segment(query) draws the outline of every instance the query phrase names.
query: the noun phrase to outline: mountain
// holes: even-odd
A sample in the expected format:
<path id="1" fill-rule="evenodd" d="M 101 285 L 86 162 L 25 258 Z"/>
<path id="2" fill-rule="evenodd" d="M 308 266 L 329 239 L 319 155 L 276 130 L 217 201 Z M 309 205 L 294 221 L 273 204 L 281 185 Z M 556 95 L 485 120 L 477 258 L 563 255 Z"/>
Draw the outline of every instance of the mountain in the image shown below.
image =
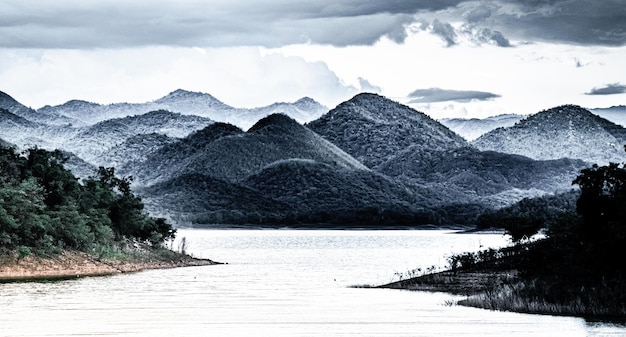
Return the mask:
<path id="1" fill-rule="evenodd" d="M 524 156 L 488 151 L 480 151 L 472 147 L 466 147 L 444 151 L 414 151 L 410 148 L 395 156 L 379 167 L 379 172 L 403 182 L 408 186 L 427 186 L 440 192 L 441 204 L 453 202 L 478 203 L 491 207 L 498 207 L 518 201 L 523 197 L 541 195 L 570 189 L 572 181 L 587 164 L 583 160 L 562 159 L 537 161 Z"/>
<path id="2" fill-rule="evenodd" d="M 4 140 L 13 144 L 19 149 L 23 149 L 35 146 L 50 150 L 58 149 L 62 147 L 62 143 L 69 137 L 78 131 L 70 126 L 50 126 L 21 117 L 10 112 L 5 109 L 0 108 L 0 135 Z"/>
<path id="3" fill-rule="evenodd" d="M 279 113 L 284 114 L 294 119 L 299 123 L 304 124 L 318 118 L 329 110 L 329 109 L 309 97 L 305 97 L 293 103 L 286 103 L 282 102 L 273 104 L 268 106 L 250 109 L 241 109 L 232 115 L 230 122 L 244 129 L 247 129 L 260 119 L 270 115 Z"/>
<path id="4" fill-rule="evenodd" d="M 382 163 L 395 154 L 410 146 L 417 144 L 425 149 L 451 149 L 468 145 L 464 139 L 428 116 L 409 107 L 375 94 L 362 93 L 339 105 L 318 119 L 307 124 L 309 128 L 362 162 L 367 167 L 374 168 Z"/>
<path id="5" fill-rule="evenodd" d="M 141 103 L 117 103 L 105 105 L 78 100 L 72 100 L 57 106 L 45 106 L 39 109 L 38 113 L 48 116 L 49 119 L 58 118 L 65 118 L 72 121 L 78 125 L 91 125 L 108 120 L 141 115 L 151 112 L 164 110 L 186 115 L 193 115 L 215 120 L 219 120 L 228 116 L 233 108 L 225 104 L 208 94 L 196 92 L 192 92 L 179 89 L 161 98 L 151 102 Z"/>
<path id="6" fill-rule="evenodd" d="M 371 171 L 346 168 L 338 168 L 314 161 L 297 159 L 281 161 L 271 164 L 259 172 L 248 177 L 243 183 L 267 196 L 286 204 L 298 211 L 299 221 L 309 223 L 327 223 L 360 225 L 364 226 L 389 224 L 391 225 L 432 223 L 426 200 L 412 193 L 402 185 L 380 174 Z"/>
<path id="7" fill-rule="evenodd" d="M 525 117 L 524 115 L 508 114 L 499 115 L 481 119 L 475 118 L 468 119 L 462 118 L 446 118 L 437 120 L 442 124 L 461 136 L 466 140 L 471 141 L 488 132 L 494 129 L 502 127 L 510 127 Z"/>
<path id="8" fill-rule="evenodd" d="M 564 105 L 539 112 L 522 120 L 512 127 L 495 129 L 473 141 L 473 145 L 482 150 L 489 150 L 522 155 L 535 159 L 542 160 L 565 158 L 581 159 L 591 163 L 621 162 L 625 160 L 624 144 L 626 144 L 626 129 L 598 116 L 593 114 L 588 110 L 576 105 Z"/>
<path id="9" fill-rule="evenodd" d="M 55 106 L 45 106 L 36 111 L 47 124 L 59 125 L 64 124 L 72 124 L 76 126 L 84 126 L 91 125 L 111 119 L 140 115 L 153 111 L 165 110 L 186 115 L 193 115 L 236 125 L 243 129 L 247 129 L 260 119 L 274 113 L 283 113 L 295 119 L 301 123 L 305 123 L 318 117 L 329 110 L 312 99 L 307 97 L 301 99 L 293 103 L 277 103 L 264 107 L 250 109 L 236 108 L 225 104 L 210 94 L 179 89 L 151 102 L 139 103 L 117 103 L 105 105 L 79 100 L 71 100 L 63 104 Z"/>
<path id="10" fill-rule="evenodd" d="M 33 121 L 37 120 L 35 111 L 25 106 L 17 101 L 12 97 L 4 92 L 0 91 L 0 109 L 3 109 L 17 116 Z"/>
<path id="11" fill-rule="evenodd" d="M 179 139 L 156 133 L 151 133 L 147 134 L 141 134 L 130 137 L 123 142 L 112 147 L 95 158 L 94 162 L 107 167 L 115 167 L 118 174 L 123 175 L 128 175 L 127 173 L 132 171 L 134 166 L 139 165 L 144 161 L 152 154 L 167 145 L 175 142 Z"/>
<path id="12" fill-rule="evenodd" d="M 100 104 L 79 100 L 71 100 L 61 105 L 53 106 L 47 105 L 37 110 L 37 112 L 43 115 L 49 116 L 50 119 L 55 120 L 66 120 L 71 121 L 71 123 L 78 126 L 91 125 L 103 120 L 103 118 L 114 118 L 119 116 L 107 116 L 103 114 L 103 110 Z"/>
<path id="13" fill-rule="evenodd" d="M 433 224 L 433 214 L 428 208 L 419 206 L 419 198 L 409 192 L 401 185 L 384 176 L 371 171 L 340 168 L 310 160 L 291 159 L 273 163 L 240 182 L 227 181 L 197 173 L 185 174 L 167 181 L 140 189 L 143 199 L 151 210 L 157 214 L 181 222 L 200 224 L 234 224 L 251 226 L 258 225 L 279 225 L 304 227 L 353 226 L 363 227 L 376 226 Z"/>
<path id="14" fill-rule="evenodd" d="M 178 224 L 250 224 L 269 223 L 276 224 L 278 219 L 284 219 L 290 211 L 289 205 L 281 203 L 265 196 L 259 192 L 234 182 L 230 182 L 199 173 L 181 175 L 169 180 L 147 187 L 142 187 L 137 189 L 149 212 L 160 217 L 164 217 Z"/>
<path id="15" fill-rule="evenodd" d="M 112 119 L 98 123 L 83 129 L 67 141 L 63 148 L 75 153 L 87 161 L 99 165 L 110 165 L 110 163 L 102 162 L 98 161 L 108 150 L 124 142 L 129 138 L 137 135 L 157 133 L 171 137 L 183 137 L 196 130 L 214 123 L 212 120 L 196 116 L 189 116 L 162 110 L 159 110 L 140 115 L 122 118 Z"/>
<path id="16" fill-rule="evenodd" d="M 4 109 L 18 116 L 26 119 L 30 121 L 47 124 L 54 125 L 59 125 L 68 124 L 72 122 L 70 119 L 64 118 L 52 118 L 47 115 L 39 113 L 36 111 L 23 105 L 9 95 L 1 91 L 0 92 L 0 109 Z"/>
<path id="17" fill-rule="evenodd" d="M 203 131 L 195 133 L 177 143 L 170 144 L 149 157 L 133 174 L 145 184 L 152 184 L 171 179 L 178 175 L 194 173 L 206 174 L 227 181 L 239 181 L 276 161 L 295 158 L 302 159 L 309 159 L 339 167 L 345 167 L 357 169 L 366 169 L 363 165 L 341 150 L 312 131 L 285 115 L 274 114 L 260 120 L 245 133 L 236 127 L 220 123 L 209 127 Z"/>
<path id="18" fill-rule="evenodd" d="M 608 108 L 600 108 L 590 109 L 591 112 L 599 116 L 623 127 L 626 127 L 626 106 L 622 105 L 617 106 L 613 106 Z"/>

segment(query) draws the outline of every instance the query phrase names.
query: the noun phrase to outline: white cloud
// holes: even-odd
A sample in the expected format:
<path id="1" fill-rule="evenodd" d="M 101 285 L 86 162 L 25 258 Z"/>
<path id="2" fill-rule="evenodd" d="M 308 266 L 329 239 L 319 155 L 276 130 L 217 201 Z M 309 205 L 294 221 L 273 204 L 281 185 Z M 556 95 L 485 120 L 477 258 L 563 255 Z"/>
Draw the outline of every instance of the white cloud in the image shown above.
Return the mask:
<path id="1" fill-rule="evenodd" d="M 343 83 L 323 62 L 307 62 L 301 57 L 262 52 L 257 48 L 226 48 L 216 49 L 152 47 L 130 49 L 82 51 L 78 50 L 26 50 L 22 49 L 0 50 L 0 81 L 2 90 L 22 102 L 35 108 L 48 104 L 53 105 L 63 103 L 71 99 L 79 99 L 103 103 L 126 102 L 144 102 L 156 99 L 178 88 L 209 93 L 228 104 L 237 107 L 250 107 L 268 105 L 277 101 L 294 101 L 305 96 L 309 96 L 328 106 L 333 106 L 357 93 L 357 88 Z"/>

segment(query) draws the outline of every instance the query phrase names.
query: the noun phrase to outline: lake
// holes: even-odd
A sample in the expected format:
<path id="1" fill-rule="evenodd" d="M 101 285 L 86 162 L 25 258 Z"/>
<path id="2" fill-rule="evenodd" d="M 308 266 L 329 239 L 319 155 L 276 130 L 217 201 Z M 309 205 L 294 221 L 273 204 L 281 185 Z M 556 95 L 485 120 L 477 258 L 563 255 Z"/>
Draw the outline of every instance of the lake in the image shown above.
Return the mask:
<path id="1" fill-rule="evenodd" d="M 508 239 L 500 234 L 458 234 L 451 231 L 429 230 L 364 231 L 354 230 L 216 230 L 180 229 L 178 239 L 185 238 L 188 254 L 227 263 L 223 265 L 145 271 L 137 273 L 45 283 L 0 284 L 0 336 L 320 336 L 619 336 L 626 336 L 626 325 L 588 322 L 579 318 L 497 312 L 451 305 L 458 296 L 442 293 L 415 292 L 399 290 L 353 288 L 354 285 L 377 285 L 397 280 L 397 275 L 418 267 L 444 267 L 450 254 L 508 245 Z"/>

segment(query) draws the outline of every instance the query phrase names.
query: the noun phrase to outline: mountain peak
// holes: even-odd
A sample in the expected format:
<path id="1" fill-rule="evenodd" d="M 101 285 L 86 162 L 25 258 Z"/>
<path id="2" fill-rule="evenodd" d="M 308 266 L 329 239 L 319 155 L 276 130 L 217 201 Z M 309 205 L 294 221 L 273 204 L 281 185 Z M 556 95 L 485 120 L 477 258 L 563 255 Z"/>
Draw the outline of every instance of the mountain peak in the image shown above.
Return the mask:
<path id="1" fill-rule="evenodd" d="M 412 145 L 417 144 L 424 150 L 437 150 L 454 148 L 467 145 L 465 140 L 441 124 L 424 114 L 409 107 L 379 95 L 370 93 L 361 93 L 349 100 L 340 104 L 318 119 L 306 125 L 311 129 L 336 145 L 372 169 L 381 164 L 394 154 Z"/>
<path id="2" fill-rule="evenodd" d="M 209 94 L 200 92 L 189 91 L 182 89 L 178 89 L 173 91 L 161 98 L 155 101 L 157 103 L 175 100 L 183 100 L 203 97 L 212 99 L 217 100 L 216 98 Z"/>
<path id="3" fill-rule="evenodd" d="M 564 158 L 581 159 L 589 162 L 598 163 L 619 162 L 625 159 L 623 145 L 626 141 L 626 129 L 592 113 L 588 110 L 577 105 L 562 105 L 536 113 L 520 121 L 511 127 L 494 129 L 475 140 L 473 144 L 481 150 L 490 150 L 523 155 L 538 160 L 543 160 Z"/>
<path id="4" fill-rule="evenodd" d="M 34 113 L 35 111 L 25 106 L 16 100 L 11 96 L 4 92 L 0 91 L 0 108 L 3 108 L 16 115 L 34 121 L 39 121 L 36 114 Z"/>
<path id="5" fill-rule="evenodd" d="M 293 103 L 295 106 L 301 109 L 311 110 L 316 109 L 327 109 L 327 108 L 315 100 L 309 97 L 303 97 Z"/>
<path id="6" fill-rule="evenodd" d="M 248 132 L 255 133 L 262 133 L 277 129 L 284 130 L 290 130 L 299 129 L 303 128 L 302 125 L 290 117 L 282 113 L 275 113 L 267 116 L 261 119 L 248 130 Z"/>

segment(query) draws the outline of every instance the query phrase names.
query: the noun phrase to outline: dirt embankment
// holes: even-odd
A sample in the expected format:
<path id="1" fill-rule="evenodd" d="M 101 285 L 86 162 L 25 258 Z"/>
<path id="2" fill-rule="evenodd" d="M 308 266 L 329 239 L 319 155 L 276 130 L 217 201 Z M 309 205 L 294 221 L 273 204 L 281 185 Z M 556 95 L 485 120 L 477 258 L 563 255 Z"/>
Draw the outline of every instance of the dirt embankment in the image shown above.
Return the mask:
<path id="1" fill-rule="evenodd" d="M 423 291 L 446 292 L 455 294 L 468 295 L 479 293 L 493 289 L 500 285 L 510 283 L 516 279 L 517 273 L 515 270 L 488 270 L 484 271 L 446 271 L 435 273 L 398 281 L 377 287 L 381 288 L 402 289 Z"/>
<path id="2" fill-rule="evenodd" d="M 66 251 L 59 255 L 46 257 L 34 256 L 28 256 L 18 260 L 17 255 L 10 255 L 0 256 L 0 282 L 9 282 L 39 280 L 64 279 L 88 276 L 98 276 L 140 271 L 150 269 L 159 269 L 190 266 L 199 266 L 220 264 L 211 260 L 205 259 L 199 259 L 169 251 L 165 252 L 161 251 L 157 253 L 113 259 L 101 259 L 83 252 Z"/>

